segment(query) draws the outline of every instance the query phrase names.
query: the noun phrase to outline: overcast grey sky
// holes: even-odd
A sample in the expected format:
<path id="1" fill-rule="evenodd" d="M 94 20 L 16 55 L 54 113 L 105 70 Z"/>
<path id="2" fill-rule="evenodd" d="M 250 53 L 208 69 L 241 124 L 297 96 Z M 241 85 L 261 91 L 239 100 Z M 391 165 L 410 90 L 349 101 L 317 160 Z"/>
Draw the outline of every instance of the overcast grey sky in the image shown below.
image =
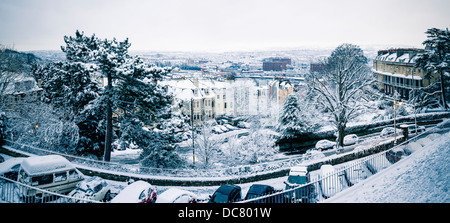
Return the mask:
<path id="1" fill-rule="evenodd" d="M 73 35 L 77 29 L 89 35 L 94 33 L 101 38 L 115 38 L 122 40 L 128 37 L 132 45 L 130 50 L 209 51 L 256 50 L 280 47 L 315 47 L 319 46 L 334 47 L 344 42 L 361 45 L 378 44 L 395 46 L 400 44 L 419 48 L 427 36 L 423 33 L 429 28 L 434 27 L 443 29 L 450 26 L 450 0 L 444 0 L 270 0 L 125 0 L 121 1 L 109 0 L 0 0 L 0 45 L 14 45 L 16 50 L 24 51 L 29 50 L 59 49 L 63 42 L 63 35 Z"/>

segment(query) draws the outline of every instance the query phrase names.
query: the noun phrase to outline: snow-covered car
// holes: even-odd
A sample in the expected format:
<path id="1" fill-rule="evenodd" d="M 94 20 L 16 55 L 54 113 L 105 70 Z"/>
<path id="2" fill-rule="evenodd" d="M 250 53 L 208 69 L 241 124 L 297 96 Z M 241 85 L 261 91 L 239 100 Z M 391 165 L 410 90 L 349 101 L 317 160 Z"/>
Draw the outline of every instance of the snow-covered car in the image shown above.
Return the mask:
<path id="1" fill-rule="evenodd" d="M 246 129 L 250 128 L 250 124 L 246 122 L 242 121 L 238 123 L 237 126 L 237 127 L 242 128 L 248 128 Z"/>
<path id="2" fill-rule="evenodd" d="M 325 140 L 321 140 L 316 143 L 315 148 L 321 151 L 324 150 L 330 149 L 334 147 L 336 144 L 337 143 L 327 140 L 323 139 Z"/>
<path id="3" fill-rule="evenodd" d="M 344 174 L 338 174 L 333 166 L 331 165 L 326 164 L 321 166 L 320 171 L 321 181 L 319 181 L 319 182 L 323 197 L 328 198 L 332 196 L 341 191 L 346 183 Z"/>
<path id="4" fill-rule="evenodd" d="M 54 192 L 57 192 L 65 195 L 75 189 L 78 183 L 84 180 L 84 175 L 71 163 L 64 157 L 59 155 L 47 155 L 45 156 L 34 156 L 26 158 L 21 162 L 19 171 L 17 181 L 24 184 Z M 33 189 L 28 189 L 21 192 L 24 197 L 34 197 L 43 195 L 46 196 L 52 196 L 49 194 L 43 194 L 40 192 Z"/>
<path id="5" fill-rule="evenodd" d="M 211 131 L 216 134 L 220 134 L 225 132 L 218 126 L 213 126 L 215 127 L 212 127 Z"/>
<path id="6" fill-rule="evenodd" d="M 345 146 L 355 144 L 357 143 L 359 139 L 357 135 L 355 134 L 349 134 L 351 135 L 346 135 L 344 138 L 344 144 Z"/>
<path id="7" fill-rule="evenodd" d="M 298 187 L 301 185 L 306 184 L 310 182 L 310 174 L 306 166 L 298 165 L 300 166 L 295 166 L 291 168 L 289 173 L 288 180 L 283 183 L 286 184 L 285 189 L 286 190 Z M 308 184 L 310 185 L 298 188 L 290 193 L 285 193 L 285 202 L 296 202 L 308 203 L 315 195 L 315 190 L 313 184 Z"/>
<path id="8" fill-rule="evenodd" d="M 405 151 L 401 148 L 397 147 L 392 149 L 387 152 L 386 151 L 386 156 L 387 160 L 391 163 L 395 163 L 399 161 L 402 157 L 406 155 Z"/>
<path id="9" fill-rule="evenodd" d="M 157 198 L 156 190 L 152 187 L 152 185 L 144 181 L 137 181 L 133 183 L 124 188 L 118 195 L 111 200 L 111 203 L 155 203 L 155 202 Z"/>
<path id="10" fill-rule="evenodd" d="M 402 132 L 402 130 L 400 129 L 395 129 L 392 127 L 388 127 L 384 128 L 381 132 L 380 135 L 382 137 L 384 137 L 395 133 L 394 132 L 395 130 L 397 134 Z"/>
<path id="11" fill-rule="evenodd" d="M 405 127 L 409 128 L 408 129 L 408 133 L 411 134 L 417 133 L 416 132 L 416 125 L 412 124 L 410 125 L 406 125 Z M 417 130 L 418 134 L 420 132 L 424 132 L 426 130 L 424 126 L 417 126 Z"/>
<path id="12" fill-rule="evenodd" d="M 222 125 L 217 125 L 217 127 L 221 129 L 223 132 L 227 132 L 230 131 L 228 128 Z"/>
<path id="13" fill-rule="evenodd" d="M 189 191 L 179 189 L 175 188 L 170 188 L 159 195 L 155 203 L 197 203 L 198 199 L 197 195 Z"/>
<path id="14" fill-rule="evenodd" d="M 71 197 L 93 200 L 98 201 L 107 201 L 111 199 L 111 194 L 110 187 L 106 181 L 100 177 L 94 176 L 82 181 L 77 184 L 77 188 L 72 191 L 67 195 Z"/>
<path id="15" fill-rule="evenodd" d="M 25 158 L 12 158 L 7 160 L 2 163 L 0 163 L 0 175 L 10 179 L 17 180 L 18 173 L 22 162 Z"/>
<path id="16" fill-rule="evenodd" d="M 225 124 L 222 126 L 224 126 L 230 130 L 228 131 L 232 131 L 240 129 L 236 127 L 229 124 Z"/>
<path id="17" fill-rule="evenodd" d="M 353 185 L 365 179 L 370 176 L 371 173 L 370 172 L 368 168 L 361 162 L 355 162 L 349 164 L 349 168 L 345 169 L 344 173 L 345 173 L 348 180 L 351 185 Z"/>

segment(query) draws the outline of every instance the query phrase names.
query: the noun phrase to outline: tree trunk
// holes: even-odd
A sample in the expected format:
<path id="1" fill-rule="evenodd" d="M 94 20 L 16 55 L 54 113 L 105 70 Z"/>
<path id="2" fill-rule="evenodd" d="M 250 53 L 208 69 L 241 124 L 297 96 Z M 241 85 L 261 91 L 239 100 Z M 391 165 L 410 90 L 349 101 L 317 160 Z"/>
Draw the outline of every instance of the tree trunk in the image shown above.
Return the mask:
<path id="1" fill-rule="evenodd" d="M 108 82 L 106 92 L 106 103 L 107 109 L 106 107 L 107 112 L 106 123 L 107 121 L 106 131 L 105 142 L 104 157 L 104 161 L 105 161 L 109 162 L 110 160 L 111 155 L 112 137 L 112 104 L 111 100 L 112 80 L 111 75 L 109 72 L 107 75 L 107 80 Z"/>
<path id="2" fill-rule="evenodd" d="M 338 144 L 341 149 L 344 145 L 345 127 L 346 129 L 345 125 L 341 124 L 338 124 Z"/>

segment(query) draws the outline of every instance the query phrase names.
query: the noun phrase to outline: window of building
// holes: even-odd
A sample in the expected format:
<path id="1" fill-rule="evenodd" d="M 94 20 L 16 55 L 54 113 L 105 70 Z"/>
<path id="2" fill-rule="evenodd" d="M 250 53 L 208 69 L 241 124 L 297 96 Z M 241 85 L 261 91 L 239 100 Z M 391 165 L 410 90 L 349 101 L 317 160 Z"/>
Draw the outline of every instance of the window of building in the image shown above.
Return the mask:
<path id="1" fill-rule="evenodd" d="M 225 110 L 227 107 L 227 103 L 225 101 L 224 106 Z"/>

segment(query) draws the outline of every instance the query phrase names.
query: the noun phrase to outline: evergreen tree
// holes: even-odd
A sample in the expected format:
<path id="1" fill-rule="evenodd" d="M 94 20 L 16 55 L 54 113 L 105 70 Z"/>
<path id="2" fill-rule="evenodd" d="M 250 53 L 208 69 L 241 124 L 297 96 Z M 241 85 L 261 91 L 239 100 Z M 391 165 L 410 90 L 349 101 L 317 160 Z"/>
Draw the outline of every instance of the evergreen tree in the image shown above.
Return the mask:
<path id="1" fill-rule="evenodd" d="M 176 157 L 173 132 L 163 131 L 156 129 L 147 131 L 143 126 L 158 123 L 170 122 L 177 117 L 171 114 L 169 107 L 172 103 L 172 98 L 156 83 L 171 70 L 145 64 L 139 57 L 132 58 L 128 53 L 129 44 L 128 39 L 121 42 L 106 39 L 101 40 L 93 35 L 89 37 L 77 31 L 74 37 L 65 36 L 66 47 L 60 47 L 66 54 L 67 61 L 49 65 L 35 71 L 36 78 L 42 79 L 45 100 L 52 103 L 55 107 L 68 109 L 67 118 L 75 120 L 80 130 L 80 137 L 84 136 L 79 145 L 80 149 L 89 148 L 88 151 L 100 157 L 103 150 L 104 160 L 109 161 L 112 138 L 112 112 L 117 118 L 117 125 L 121 138 L 126 141 L 135 143 L 146 151 L 154 152 L 159 149 L 165 149 L 165 152 L 157 153 L 164 157 L 156 166 L 172 165 L 168 159 L 175 160 Z M 107 88 L 101 87 L 96 78 L 107 77 Z"/>
<path id="2" fill-rule="evenodd" d="M 448 93 L 450 86 L 449 84 L 450 80 L 450 33 L 447 28 L 447 30 L 442 30 L 435 28 L 431 28 L 426 31 L 428 39 L 423 42 L 424 45 L 426 45 L 426 52 L 420 55 L 416 62 L 416 67 L 420 67 L 427 72 L 427 75 L 432 74 L 439 74 L 440 80 L 440 89 L 441 103 L 446 110 L 448 108 L 447 101 L 449 97 Z"/>
<path id="3" fill-rule="evenodd" d="M 299 101 L 298 97 L 294 94 L 289 94 L 284 102 L 283 109 L 281 115 L 279 119 L 278 130 L 282 135 L 282 138 L 293 138 L 297 135 L 313 130 L 315 126 L 310 120 L 308 115 L 302 111 Z"/>
<path id="4" fill-rule="evenodd" d="M 78 146 L 75 149 L 77 154 L 92 154 L 97 156 L 101 156 L 103 150 L 104 138 L 104 130 L 100 124 L 103 119 L 101 111 L 104 109 L 99 106 L 95 107 L 90 105 L 92 101 L 100 97 L 103 93 L 99 82 L 91 77 L 93 70 L 86 67 L 84 63 L 67 61 L 69 62 L 63 62 L 51 63 L 41 67 L 36 66 L 33 72 L 36 79 L 41 80 L 43 91 L 43 101 L 52 105 L 57 116 L 66 123 L 74 123 L 78 126 L 79 132 Z M 67 142 L 69 146 L 73 143 Z"/>

